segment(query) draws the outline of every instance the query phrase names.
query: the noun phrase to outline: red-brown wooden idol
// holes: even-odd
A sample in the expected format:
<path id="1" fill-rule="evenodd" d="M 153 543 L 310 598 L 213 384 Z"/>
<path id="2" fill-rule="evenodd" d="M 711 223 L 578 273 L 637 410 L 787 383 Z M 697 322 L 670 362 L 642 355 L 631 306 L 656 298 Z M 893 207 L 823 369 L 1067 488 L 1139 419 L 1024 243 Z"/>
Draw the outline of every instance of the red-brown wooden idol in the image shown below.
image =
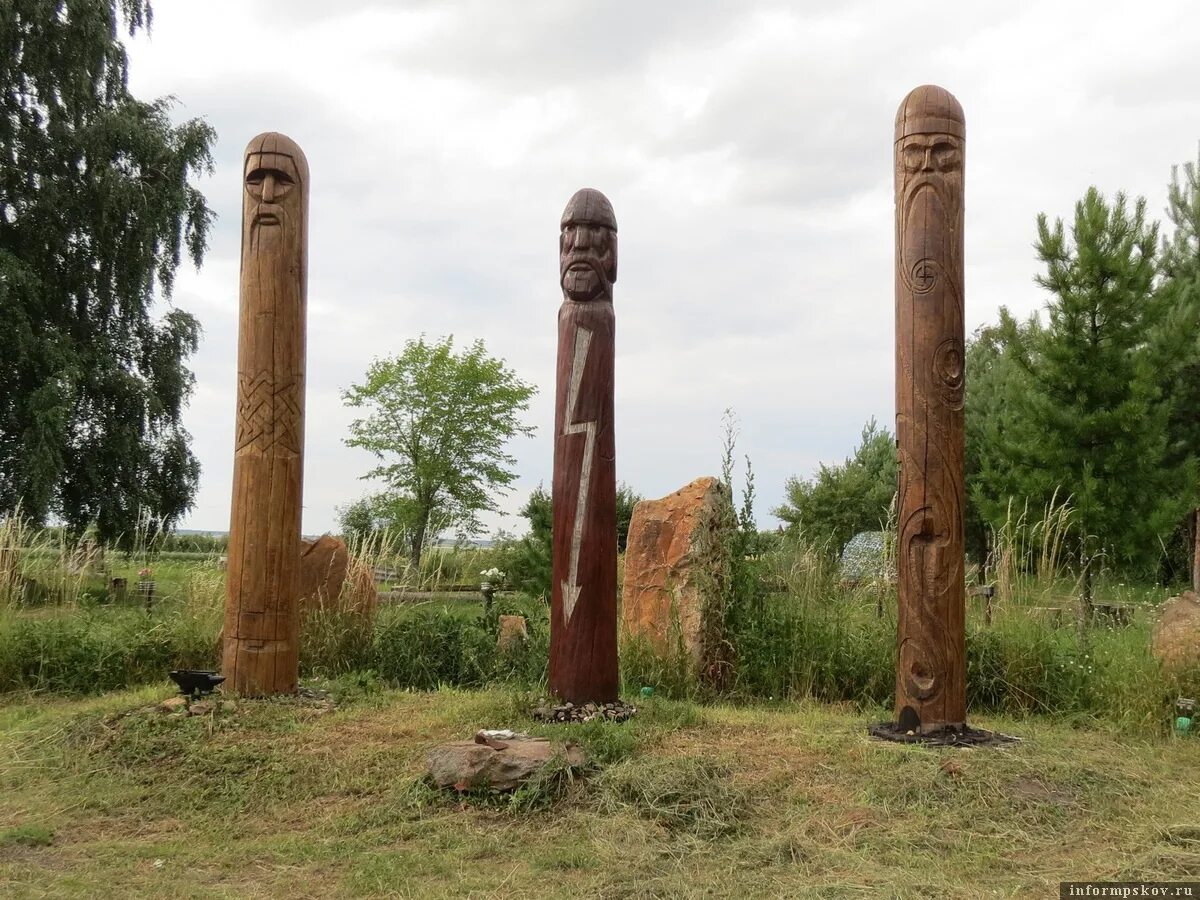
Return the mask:
<path id="1" fill-rule="evenodd" d="M 614 314 L 611 289 L 617 274 L 617 227 L 611 204 L 601 192 L 585 188 L 572 196 L 561 218 L 560 277 L 564 300 L 559 310 L 554 461 L 552 490 L 553 526 L 551 629 L 548 688 L 556 696 L 575 703 L 616 701 L 618 693 L 616 495 L 614 423 Z"/>
<path id="2" fill-rule="evenodd" d="M 899 727 L 924 735 L 945 726 L 966 725 L 965 665 L 964 498 L 964 347 L 963 188 L 965 121 L 960 104 L 950 93 L 936 86 L 921 86 L 909 93 L 898 110 L 895 127 L 896 290 L 896 429 L 899 463 L 898 535 L 897 554 L 899 607 L 896 708 Z"/>
<path id="3" fill-rule="evenodd" d="M 235 455 L 222 667 L 227 686 L 247 696 L 291 693 L 297 690 L 299 640 L 298 587 L 301 521 L 306 311 L 308 168 L 303 152 L 289 137 L 267 132 L 251 140 L 245 152 Z"/>

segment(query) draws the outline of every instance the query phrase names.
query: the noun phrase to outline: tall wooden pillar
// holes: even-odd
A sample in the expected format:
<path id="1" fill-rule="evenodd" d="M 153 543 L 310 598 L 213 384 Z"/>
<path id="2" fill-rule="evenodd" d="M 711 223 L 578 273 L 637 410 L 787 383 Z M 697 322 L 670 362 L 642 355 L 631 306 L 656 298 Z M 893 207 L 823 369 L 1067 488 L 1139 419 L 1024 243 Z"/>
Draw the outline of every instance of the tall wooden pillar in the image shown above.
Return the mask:
<path id="1" fill-rule="evenodd" d="M 298 586 L 300 554 L 303 458 L 307 250 L 308 164 L 302 151 L 289 137 L 267 132 L 251 140 L 245 152 L 235 455 L 222 667 L 227 686 L 243 694 L 257 696 L 296 692 L 298 684 L 299 629 Z"/>
<path id="2" fill-rule="evenodd" d="M 965 120 L 960 103 L 945 89 L 928 85 L 915 88 L 901 103 L 895 125 L 896 303 L 896 429 L 899 463 L 899 497 L 897 558 L 899 603 L 896 708 L 899 727 L 924 735 L 946 726 L 962 727 L 966 721 L 964 523 L 964 347 L 963 188 Z"/>
<path id="3" fill-rule="evenodd" d="M 616 701 L 618 692 L 616 577 L 617 563 L 615 449 L 613 426 L 614 388 L 614 315 L 611 290 L 617 274 L 617 226 L 611 204 L 601 192 L 585 188 L 572 196 L 562 216 L 560 242 L 560 278 L 564 299 L 559 311 L 554 458 L 552 490 L 553 522 L 551 631 L 548 686 L 554 695 L 575 703 Z"/>

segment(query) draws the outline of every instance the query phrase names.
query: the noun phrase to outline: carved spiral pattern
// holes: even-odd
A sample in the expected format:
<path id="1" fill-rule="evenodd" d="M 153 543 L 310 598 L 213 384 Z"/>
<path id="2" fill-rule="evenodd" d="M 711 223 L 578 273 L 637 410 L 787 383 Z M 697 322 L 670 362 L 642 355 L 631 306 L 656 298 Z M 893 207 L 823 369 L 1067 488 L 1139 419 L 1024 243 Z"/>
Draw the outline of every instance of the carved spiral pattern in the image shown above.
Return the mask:
<path id="1" fill-rule="evenodd" d="M 963 408 L 964 392 L 964 352 L 961 342 L 953 337 L 942 342 L 935 351 L 933 361 L 933 378 L 943 401 L 950 409 L 957 410 Z"/>

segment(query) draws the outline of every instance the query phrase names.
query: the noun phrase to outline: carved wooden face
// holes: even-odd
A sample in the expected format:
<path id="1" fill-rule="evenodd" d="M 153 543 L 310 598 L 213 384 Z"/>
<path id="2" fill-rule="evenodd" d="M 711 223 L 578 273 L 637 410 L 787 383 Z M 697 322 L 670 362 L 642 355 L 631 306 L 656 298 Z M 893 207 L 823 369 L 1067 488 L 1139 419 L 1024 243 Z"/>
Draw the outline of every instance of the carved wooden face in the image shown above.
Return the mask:
<path id="1" fill-rule="evenodd" d="M 956 176 L 961 175 L 963 158 L 961 141 L 954 136 L 942 134 L 915 134 L 904 138 L 898 157 L 900 162 L 908 176 L 939 174 Z"/>
<path id="2" fill-rule="evenodd" d="M 560 278 L 564 294 L 571 300 L 585 302 L 605 296 L 611 299 L 611 285 L 616 281 L 617 259 L 616 232 L 605 224 L 593 221 L 571 220 L 563 224 L 560 239 Z"/>
<path id="3" fill-rule="evenodd" d="M 292 156 L 282 152 L 263 151 L 248 153 L 246 157 L 244 182 L 245 186 L 245 221 L 249 228 L 250 247 L 258 247 L 262 241 L 291 240 L 298 237 L 303 213 L 303 190 L 302 177 Z"/>

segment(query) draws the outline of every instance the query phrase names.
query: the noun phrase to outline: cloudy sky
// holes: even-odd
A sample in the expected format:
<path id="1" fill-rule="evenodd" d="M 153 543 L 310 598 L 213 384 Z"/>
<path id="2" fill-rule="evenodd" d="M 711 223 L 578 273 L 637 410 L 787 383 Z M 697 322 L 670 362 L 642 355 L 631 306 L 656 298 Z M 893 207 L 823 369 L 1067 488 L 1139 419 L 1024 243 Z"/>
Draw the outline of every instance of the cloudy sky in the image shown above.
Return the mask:
<path id="1" fill-rule="evenodd" d="M 966 287 L 968 330 L 995 320 L 1001 304 L 1024 316 L 1043 306 L 1032 247 L 1037 212 L 1067 217 L 1088 186 L 1148 197 L 1151 214 L 1161 218 L 1172 165 L 1196 159 L 1200 128 L 1200 17 L 1194 0 L 1017 2 L 921 6 L 873 0 L 794 3 L 619 0 L 452 0 L 372 3 L 361 0 L 159 0 L 153 31 L 130 42 L 132 91 L 142 99 L 174 94 L 178 118 L 203 117 L 218 131 L 215 173 L 200 184 L 219 217 L 202 271 L 182 271 L 173 302 L 201 319 L 205 339 L 193 362 L 198 384 L 186 420 L 204 470 L 197 504 L 183 527 L 226 530 L 231 496 L 242 151 L 263 130 L 283 131 L 304 147 L 311 169 L 308 376 L 304 532 L 335 528 L 337 508 L 369 491 L 370 455 L 343 445 L 352 416 L 339 397 L 375 357 L 398 352 L 409 337 L 453 335 L 463 345 L 477 338 L 540 389 L 527 415 L 538 434 L 512 444 L 520 479 L 487 528 L 525 529 L 515 510 L 551 470 L 559 215 L 575 189 L 595 186 L 612 199 L 620 227 L 616 419 L 618 477 L 646 496 L 660 496 L 720 467 L 722 410 L 733 407 L 740 421 L 738 448 L 755 466 L 760 525 L 772 528 L 786 479 L 847 456 L 867 419 L 893 420 L 892 130 L 895 110 L 908 89 L 937 83 L 956 94 L 967 114 Z"/>

